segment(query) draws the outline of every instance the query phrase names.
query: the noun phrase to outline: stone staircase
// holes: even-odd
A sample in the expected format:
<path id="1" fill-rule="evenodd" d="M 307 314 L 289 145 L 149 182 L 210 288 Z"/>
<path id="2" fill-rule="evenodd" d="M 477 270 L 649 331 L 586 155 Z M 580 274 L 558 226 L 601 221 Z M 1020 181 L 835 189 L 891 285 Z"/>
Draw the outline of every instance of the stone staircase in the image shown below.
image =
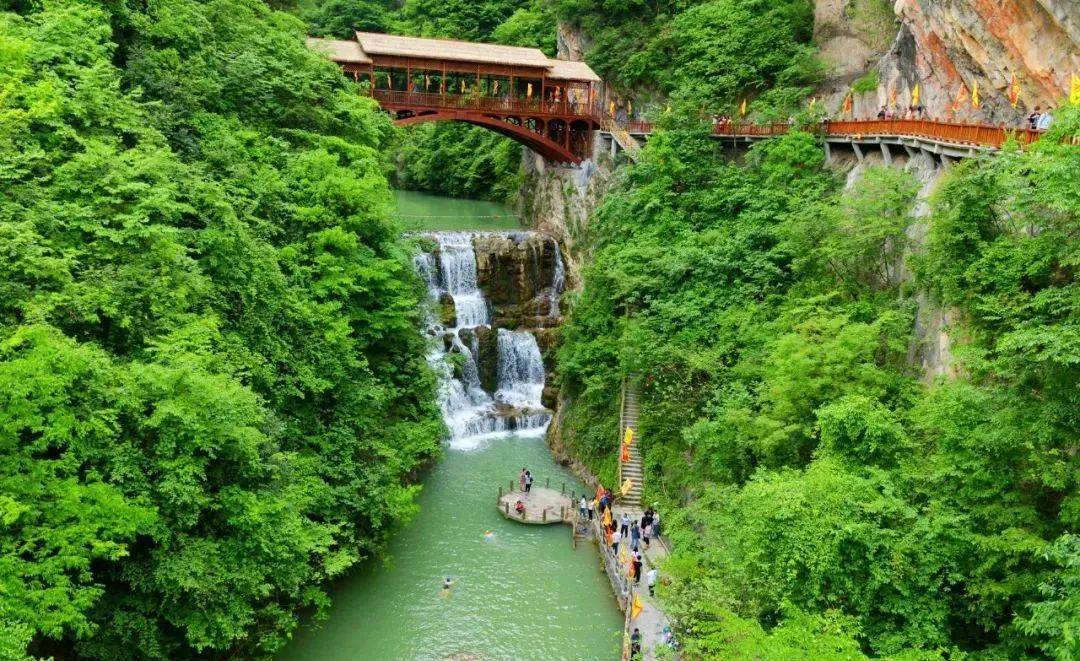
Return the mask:
<path id="1" fill-rule="evenodd" d="M 631 374 L 623 381 L 618 452 L 620 457 L 620 470 L 619 481 L 620 485 L 628 478 L 631 482 L 631 488 L 628 494 L 620 499 L 622 506 L 628 509 L 640 509 L 641 503 L 643 483 L 643 468 L 640 450 L 640 439 L 638 432 L 639 405 L 638 400 L 638 374 Z M 621 461 L 623 440 L 628 427 L 634 430 L 634 440 L 630 447 L 629 461 Z"/>

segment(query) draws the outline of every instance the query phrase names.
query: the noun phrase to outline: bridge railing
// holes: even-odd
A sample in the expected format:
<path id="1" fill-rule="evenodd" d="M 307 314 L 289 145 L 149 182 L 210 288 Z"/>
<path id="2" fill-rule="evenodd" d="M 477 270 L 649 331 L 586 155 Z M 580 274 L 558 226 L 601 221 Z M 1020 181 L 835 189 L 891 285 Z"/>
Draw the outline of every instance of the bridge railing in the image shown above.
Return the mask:
<path id="1" fill-rule="evenodd" d="M 381 105 L 419 107 L 437 109 L 470 110 L 516 114 L 536 114 L 578 118 L 592 120 L 591 108 L 587 104 L 564 101 L 542 101 L 538 99 L 523 99 L 463 94 L 446 94 L 389 90 L 373 90 L 372 95 Z"/>

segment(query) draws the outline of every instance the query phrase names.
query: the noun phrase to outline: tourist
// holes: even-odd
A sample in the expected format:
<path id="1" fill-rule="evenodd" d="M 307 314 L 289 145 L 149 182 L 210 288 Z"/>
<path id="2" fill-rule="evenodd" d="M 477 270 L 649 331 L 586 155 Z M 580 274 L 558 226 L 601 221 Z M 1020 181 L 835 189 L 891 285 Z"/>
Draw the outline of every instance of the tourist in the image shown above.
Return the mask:
<path id="1" fill-rule="evenodd" d="M 660 520 L 660 515 L 654 511 L 653 516 L 653 528 L 651 537 L 658 539 L 661 535 Z"/>
<path id="2" fill-rule="evenodd" d="M 525 467 L 523 467 L 519 476 L 519 491 L 525 491 L 525 487 L 526 481 L 527 471 Z"/>
<path id="3" fill-rule="evenodd" d="M 589 500 L 587 506 L 588 504 L 588 518 L 590 521 L 594 519 L 595 510 L 597 502 L 596 500 Z"/>
<path id="4" fill-rule="evenodd" d="M 1041 114 L 1041 106 L 1036 106 L 1033 111 L 1033 112 L 1028 115 L 1027 120 L 1030 130 L 1036 130 L 1038 126 Z"/>
<path id="5" fill-rule="evenodd" d="M 630 518 L 628 514 L 624 512 L 621 517 L 621 526 L 620 530 L 621 534 L 625 537 L 629 533 L 630 523 Z"/>
<path id="6" fill-rule="evenodd" d="M 1045 130 L 1049 129 L 1053 121 L 1053 117 L 1052 113 L 1048 110 L 1040 115 L 1037 124 L 1036 128 L 1039 130 Z"/>
<path id="7" fill-rule="evenodd" d="M 645 514 L 642 516 L 640 524 L 642 538 L 646 549 L 650 548 L 650 530 L 652 522 L 652 515 L 651 510 L 646 510 Z"/>
<path id="8" fill-rule="evenodd" d="M 631 660 L 641 653 L 641 634 L 638 628 L 635 628 L 630 638 L 630 648 Z"/>
<path id="9" fill-rule="evenodd" d="M 526 494 L 531 493 L 531 487 L 533 483 L 533 477 L 529 471 L 526 471 L 525 476 L 525 490 Z"/>
<path id="10" fill-rule="evenodd" d="M 882 105 L 877 115 L 877 119 L 882 120 L 886 119 L 888 113 L 886 106 Z"/>
<path id="11" fill-rule="evenodd" d="M 515 505 L 515 511 L 520 515 L 524 515 L 525 510 L 525 506 L 522 500 L 518 499 Z"/>
<path id="12" fill-rule="evenodd" d="M 637 551 L 639 547 L 639 543 L 641 536 L 641 531 L 637 521 L 634 520 L 630 529 L 631 546 L 632 550 Z"/>
<path id="13" fill-rule="evenodd" d="M 915 119 L 923 119 L 925 115 L 925 110 L 924 105 L 920 104 L 915 106 Z"/>
<path id="14" fill-rule="evenodd" d="M 621 540 L 621 534 L 616 530 L 611 533 L 611 549 L 614 554 L 618 554 L 618 547 Z"/>
<path id="15" fill-rule="evenodd" d="M 643 564 L 640 554 L 636 554 L 632 563 L 632 571 L 634 579 L 634 583 L 637 584 L 640 582 L 641 572 Z"/>
<path id="16" fill-rule="evenodd" d="M 646 574 L 646 582 L 650 596 L 655 596 L 655 585 L 658 579 L 658 570 L 655 568 L 651 568 Z"/>
<path id="17" fill-rule="evenodd" d="M 591 513 L 591 509 L 584 495 L 580 498 L 579 509 L 579 518 L 584 519 L 588 516 L 589 520 L 592 518 Z"/>

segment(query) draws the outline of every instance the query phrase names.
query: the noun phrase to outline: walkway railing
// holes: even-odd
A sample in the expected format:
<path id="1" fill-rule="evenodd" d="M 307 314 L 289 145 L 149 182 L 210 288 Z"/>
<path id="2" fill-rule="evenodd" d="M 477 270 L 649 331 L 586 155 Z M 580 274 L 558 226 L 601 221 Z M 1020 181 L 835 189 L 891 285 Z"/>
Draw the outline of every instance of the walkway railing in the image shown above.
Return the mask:
<path id="1" fill-rule="evenodd" d="M 389 90 L 373 90 L 372 95 L 381 105 L 419 107 L 438 109 L 467 110 L 515 114 L 531 114 L 579 117 L 585 120 L 592 120 L 591 108 L 586 104 L 563 101 L 542 101 L 538 99 L 523 99 L 504 97 L 492 97 L 467 94 L 412 92 Z"/>
<path id="2" fill-rule="evenodd" d="M 1015 138 L 1022 145 L 1028 145 L 1038 140 L 1044 131 L 973 123 L 947 122 L 929 120 L 903 119 L 875 120 L 844 120 L 823 122 L 819 124 L 798 127 L 802 130 L 829 137 L 846 137 L 856 139 L 868 137 L 908 137 L 921 138 L 944 143 L 991 148 L 1000 148 L 1009 137 Z M 762 138 L 786 135 L 793 127 L 787 123 L 754 124 L 750 123 L 722 122 L 714 125 L 714 134 L 723 137 L 735 137 Z M 650 134 L 654 130 L 650 122 L 635 121 L 623 123 L 624 130 L 632 134 Z"/>

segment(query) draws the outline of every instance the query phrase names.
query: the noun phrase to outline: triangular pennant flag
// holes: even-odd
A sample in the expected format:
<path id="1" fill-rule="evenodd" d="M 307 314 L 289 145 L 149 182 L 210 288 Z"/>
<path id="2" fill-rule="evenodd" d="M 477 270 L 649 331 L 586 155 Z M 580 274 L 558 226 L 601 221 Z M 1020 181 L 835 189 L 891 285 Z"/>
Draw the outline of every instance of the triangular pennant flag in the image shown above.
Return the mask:
<path id="1" fill-rule="evenodd" d="M 912 95 L 911 106 L 917 106 L 920 104 L 921 94 L 920 86 L 917 82 L 912 91 Z"/>
<path id="2" fill-rule="evenodd" d="M 741 116 L 745 116 L 747 113 L 747 100 L 745 99 L 741 102 L 740 111 Z"/>
<path id="3" fill-rule="evenodd" d="M 978 81 L 975 81 L 972 90 L 971 98 L 971 102 L 972 108 L 978 108 L 981 106 L 981 102 L 979 94 L 979 88 Z"/>
<path id="4" fill-rule="evenodd" d="M 623 443 L 627 445 L 632 444 L 634 437 L 634 432 L 633 428 L 628 426 L 625 431 Z"/>
<path id="5" fill-rule="evenodd" d="M 1080 105 L 1080 76 L 1073 74 L 1071 78 L 1071 82 L 1070 103 L 1074 105 Z"/>
<path id="6" fill-rule="evenodd" d="M 466 84 L 464 79 L 463 78 L 460 82 L 460 90 L 462 94 L 466 91 Z"/>
<path id="7" fill-rule="evenodd" d="M 842 114 L 851 114 L 853 109 L 853 95 L 849 92 L 847 96 L 845 97 L 842 108 Z"/>
<path id="8" fill-rule="evenodd" d="M 609 114 L 614 117 L 616 113 L 616 105 L 614 101 L 610 101 L 609 104 Z"/>
<path id="9" fill-rule="evenodd" d="M 1009 93 L 1009 100 L 1012 108 L 1017 108 L 1021 93 L 1021 88 L 1015 73 L 1011 78 Z"/>
<path id="10" fill-rule="evenodd" d="M 635 619 L 643 610 L 643 605 L 641 601 L 639 596 L 635 594 L 632 602 L 631 609 L 631 619 Z"/>
<path id="11" fill-rule="evenodd" d="M 957 112 L 968 100 L 967 87 L 962 82 L 961 85 L 957 92 L 957 94 L 951 108 L 953 113 Z"/>
<path id="12" fill-rule="evenodd" d="M 527 86 L 527 98 L 531 98 L 533 93 L 533 87 L 532 83 L 528 83 Z"/>
<path id="13" fill-rule="evenodd" d="M 813 109 L 815 106 L 817 101 L 817 97 L 816 96 L 811 98 L 811 100 L 808 107 L 809 109 Z"/>

